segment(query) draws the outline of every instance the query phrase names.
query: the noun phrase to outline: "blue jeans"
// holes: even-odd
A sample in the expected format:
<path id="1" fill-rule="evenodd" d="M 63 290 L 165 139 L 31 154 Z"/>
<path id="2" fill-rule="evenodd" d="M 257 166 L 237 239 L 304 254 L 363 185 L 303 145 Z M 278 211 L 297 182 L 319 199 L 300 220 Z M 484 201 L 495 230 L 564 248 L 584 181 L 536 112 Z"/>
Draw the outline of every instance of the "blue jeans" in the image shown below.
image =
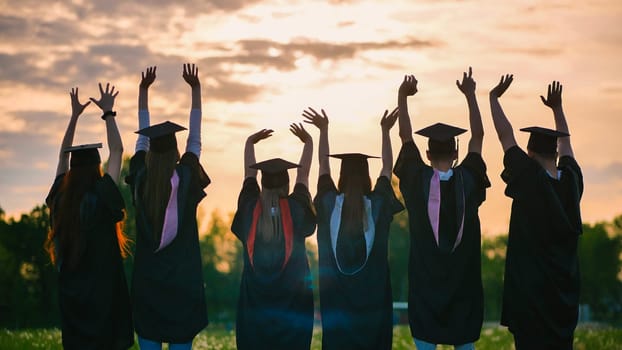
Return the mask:
<path id="1" fill-rule="evenodd" d="M 432 344 L 416 338 L 413 338 L 417 350 L 435 350 L 436 348 L 437 344 Z M 474 343 L 465 343 L 467 344 L 455 345 L 454 344 L 454 349 L 457 350 L 475 350 L 475 348 Z"/>
<path id="2" fill-rule="evenodd" d="M 140 350 L 162 350 L 162 343 L 146 339 L 138 336 L 138 341 Z M 182 344 L 177 343 L 173 344 L 174 343 L 169 343 L 169 350 L 192 350 L 192 340 L 191 342 Z"/>

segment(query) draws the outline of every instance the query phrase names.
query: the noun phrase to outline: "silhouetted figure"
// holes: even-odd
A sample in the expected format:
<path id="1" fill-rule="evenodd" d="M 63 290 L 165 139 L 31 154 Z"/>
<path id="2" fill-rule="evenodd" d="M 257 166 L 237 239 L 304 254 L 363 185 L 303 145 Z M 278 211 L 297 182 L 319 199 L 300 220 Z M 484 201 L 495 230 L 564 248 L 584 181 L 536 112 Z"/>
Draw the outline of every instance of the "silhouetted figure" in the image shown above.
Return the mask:
<path id="1" fill-rule="evenodd" d="M 62 341 L 64 349 L 127 349 L 134 343 L 131 313 L 127 284 L 121 259 L 127 254 L 126 238 L 121 230 L 125 205 L 117 186 L 120 170 L 123 146 L 115 120 L 114 101 L 118 93 L 108 83 L 104 91 L 100 83 L 100 100 L 91 99 L 103 112 L 102 118 L 106 124 L 109 155 L 106 173 L 102 175 L 100 155 L 97 149 L 101 147 L 101 143 L 70 147 L 72 143 L 78 118 L 90 103 L 83 104 L 79 102 L 77 87 L 71 91 L 72 115 L 63 139 L 54 183 L 46 199 L 46 203 L 50 209 L 51 229 L 46 242 L 46 247 L 59 272 L 59 300 L 62 324 Z"/>
<path id="2" fill-rule="evenodd" d="M 513 199 L 505 270 L 503 304 L 501 322 L 514 334 L 516 349 L 572 349 L 573 334 L 578 318 L 579 288 L 579 266 L 577 252 L 578 237 L 583 232 L 579 205 L 583 190 L 583 180 L 581 170 L 574 158 L 567 125 L 562 106 L 562 85 L 555 81 L 549 85 L 547 98 L 541 97 L 544 104 L 554 110 L 555 130 L 539 127 L 532 127 L 520 129 L 530 133 L 526 154 L 517 144 L 510 124 L 498 100 L 513 81 L 513 75 L 502 76 L 500 83 L 490 91 L 490 102 L 493 121 L 504 151 L 504 170 L 501 176 L 506 184 L 505 195 Z"/>
<path id="3" fill-rule="evenodd" d="M 141 350 L 161 349 L 161 343 L 169 343 L 169 349 L 191 349 L 193 339 L 208 323 L 196 214 L 197 206 L 205 196 L 204 190 L 211 181 L 199 162 L 201 150 L 201 90 L 198 71 L 194 64 L 184 64 L 182 76 L 192 89 L 192 101 L 189 122 L 189 135 L 187 140 L 186 151 L 180 159 L 175 133 L 186 129 L 169 121 L 151 126 L 148 108 L 148 89 L 156 77 L 156 67 L 151 67 L 142 73 L 139 94 L 139 128 L 135 154 L 130 161 L 130 174 L 125 180 L 131 187 L 136 213 L 136 247 L 132 287 L 132 300 L 136 330 Z"/>
<path id="4" fill-rule="evenodd" d="M 308 179 L 313 149 L 312 138 L 301 125 L 291 124 L 290 129 L 304 144 L 303 150 L 299 165 L 278 158 L 256 163 L 254 144 L 272 135 L 272 130 L 264 129 L 248 137 L 244 151 L 245 179 L 238 200 L 238 206 L 230 229 L 242 243 L 244 263 L 237 310 L 236 339 L 238 349 L 294 350 L 310 348 L 313 325 L 313 300 L 311 279 L 304 240 L 314 232 L 316 220 L 308 187 Z M 296 182 L 293 192 L 289 195 L 289 176 L 287 171 L 291 168 L 297 168 Z M 261 170 L 261 190 L 256 179 L 257 170 Z"/>
<path id="5" fill-rule="evenodd" d="M 483 319 L 483 290 L 481 278 L 481 235 L 478 210 L 485 198 L 486 188 L 491 186 L 486 174 L 486 166 L 481 156 L 483 133 L 481 118 L 475 95 L 475 85 L 470 68 L 468 74 L 464 72 L 462 82 L 455 82 L 467 99 L 471 132 L 466 158 L 457 166 L 453 167 L 458 155 L 455 138 L 466 130 L 440 123 L 421 129 L 416 133 L 428 138 L 428 150 L 426 154 L 431 166 L 425 164 L 413 139 L 406 97 L 417 93 L 417 81 L 414 76 L 406 76 L 399 89 L 398 99 L 400 135 L 403 145 L 393 172 L 400 178 L 400 186 L 409 216 L 410 239 L 409 274 L 409 296 L 408 301 L 410 329 L 418 350 L 437 348 L 436 344 L 452 344 L 457 349 L 474 349 L 474 343 L 479 337 Z"/>
<path id="6" fill-rule="evenodd" d="M 320 131 L 319 152 L 319 174 L 317 194 L 314 201 L 318 217 L 318 232 L 317 237 L 319 256 L 320 300 L 322 323 L 322 349 L 346 350 L 351 349 L 383 350 L 392 348 L 392 298 L 388 258 L 388 237 L 393 215 L 402 210 L 403 206 L 397 199 L 391 185 L 391 170 L 393 161 L 389 131 L 397 119 L 397 109 L 390 113 L 386 110 L 381 120 L 382 140 L 382 170 L 372 191 L 367 158 L 372 158 L 366 154 L 352 153 L 329 155 L 342 160 L 337 188 L 331 177 L 329 161 L 328 120 L 324 111 L 320 114 L 310 108 L 303 113 L 306 122 L 314 124 Z"/>

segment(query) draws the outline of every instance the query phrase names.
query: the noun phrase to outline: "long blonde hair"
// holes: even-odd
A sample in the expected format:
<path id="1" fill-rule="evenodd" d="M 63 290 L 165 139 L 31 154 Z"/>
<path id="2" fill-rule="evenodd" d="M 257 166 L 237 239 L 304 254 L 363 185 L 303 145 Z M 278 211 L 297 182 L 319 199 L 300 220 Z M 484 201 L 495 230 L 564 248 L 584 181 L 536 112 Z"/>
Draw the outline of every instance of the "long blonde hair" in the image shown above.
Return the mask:
<path id="1" fill-rule="evenodd" d="M 148 151 L 146 155 L 145 163 L 146 167 L 146 178 L 143 189 L 142 195 L 143 203 L 148 221 L 150 222 L 155 240 L 159 240 L 161 233 L 166 209 L 170 195 L 171 189 L 171 185 L 170 181 L 180 157 L 177 147 L 163 153 Z"/>
<path id="2" fill-rule="evenodd" d="M 262 207 L 262 211 L 258 223 L 258 234 L 266 241 L 270 241 L 274 239 L 278 239 L 283 233 L 281 215 L 281 209 L 279 205 L 279 200 L 283 198 L 287 197 L 289 189 L 289 183 L 288 183 L 276 188 L 262 188 L 260 195 L 260 199 Z"/>

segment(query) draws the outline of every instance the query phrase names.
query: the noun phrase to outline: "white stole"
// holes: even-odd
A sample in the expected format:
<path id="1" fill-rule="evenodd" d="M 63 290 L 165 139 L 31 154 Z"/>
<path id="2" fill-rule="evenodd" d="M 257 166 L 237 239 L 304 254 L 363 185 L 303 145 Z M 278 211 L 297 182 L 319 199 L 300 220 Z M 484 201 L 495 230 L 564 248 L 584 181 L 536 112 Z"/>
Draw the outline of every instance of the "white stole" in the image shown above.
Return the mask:
<path id="1" fill-rule="evenodd" d="M 365 219 L 367 222 L 367 229 L 364 233 L 364 236 L 366 244 L 366 253 L 365 262 L 357 269 L 353 272 L 349 273 L 344 272 L 341 267 L 338 260 L 336 251 L 337 243 L 341 221 L 341 216 L 344 199 L 344 194 L 340 194 L 336 196 L 334 208 L 331 215 L 330 222 L 330 232 L 332 249 L 337 267 L 342 274 L 349 275 L 354 275 L 364 268 L 369 257 L 375 238 L 375 226 L 372 214 L 371 201 L 365 196 L 363 197 L 365 209 Z"/>
<path id="2" fill-rule="evenodd" d="M 178 205 L 177 196 L 179 184 L 179 177 L 176 171 L 174 171 L 171 180 L 171 190 L 169 199 L 165 213 L 160 244 L 155 252 L 161 251 L 173 241 L 177 235 L 178 227 Z"/>

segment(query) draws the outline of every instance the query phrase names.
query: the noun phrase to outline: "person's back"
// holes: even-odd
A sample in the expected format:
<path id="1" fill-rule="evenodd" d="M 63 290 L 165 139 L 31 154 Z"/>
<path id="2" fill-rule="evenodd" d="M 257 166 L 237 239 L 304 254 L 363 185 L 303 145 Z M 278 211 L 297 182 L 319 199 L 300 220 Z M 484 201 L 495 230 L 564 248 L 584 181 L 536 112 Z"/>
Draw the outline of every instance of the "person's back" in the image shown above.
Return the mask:
<path id="1" fill-rule="evenodd" d="M 391 182 L 392 153 L 389 132 L 397 118 L 397 109 L 390 113 L 386 110 L 381 120 L 382 138 L 382 169 L 374 187 L 371 182 L 368 163 L 369 156 L 359 153 L 329 154 L 328 133 L 328 119 L 324 111 L 320 114 L 311 109 L 303 112 L 307 122 L 314 124 L 320 131 L 318 190 L 314 200 L 318 218 L 317 240 L 319 257 L 318 267 L 319 271 L 320 303 L 322 326 L 322 349 L 336 349 L 382 350 L 392 348 L 392 297 L 388 258 L 389 229 L 394 215 L 404 208 L 396 198 Z M 341 159 L 339 179 L 336 186 L 330 174 L 329 156 Z"/>
<path id="2" fill-rule="evenodd" d="M 59 271 L 58 295 L 62 325 L 62 341 L 64 349 L 127 349 L 133 344 L 132 319 L 127 286 L 122 260 L 127 252 L 126 238 L 121 229 L 125 206 L 116 183 L 119 177 L 122 146 L 112 109 L 116 95 L 113 87 L 104 91 L 100 84 L 101 100 L 90 99 L 104 111 L 102 118 L 106 121 L 110 153 L 105 174 L 102 174 L 100 155 L 97 150 L 102 144 L 71 146 L 78 117 L 90 102 L 83 105 L 78 101 L 78 89 L 72 90 L 72 117 L 62 142 L 56 178 L 46 199 L 46 203 L 50 210 L 51 228 L 46 245 L 52 259 Z"/>
<path id="3" fill-rule="evenodd" d="M 142 77 L 139 95 L 139 127 L 135 153 L 130 162 L 130 174 L 125 180 L 130 186 L 136 211 L 136 247 L 132 286 L 132 303 L 136 331 L 141 349 L 159 349 L 164 342 L 177 349 L 191 349 L 193 339 L 208 323 L 196 213 L 198 204 L 206 195 L 204 190 L 211 182 L 200 163 L 201 147 L 201 92 L 197 67 L 186 63 L 183 68 L 183 78 L 192 88 L 192 101 L 189 124 L 189 134 L 185 152 L 180 159 L 175 133 L 186 128 L 168 121 L 151 126 L 147 97 L 148 89 L 155 79 L 155 67 L 149 67 Z"/>
<path id="4" fill-rule="evenodd" d="M 574 158 L 569 138 L 568 129 L 561 105 L 561 84 L 554 82 L 549 88 L 547 99 L 542 98 L 543 102 L 554 110 L 556 130 L 534 127 L 520 129 L 530 133 L 527 153 L 517 146 L 511 127 L 499 103 L 498 99 L 512 82 L 512 76 L 506 76 L 491 92 L 490 96 L 493 119 L 505 154 L 502 178 L 506 184 L 505 194 L 513 200 L 511 213 L 504 283 L 503 305 L 501 321 L 514 334 L 516 349 L 571 349 L 578 316 L 579 288 L 579 266 L 577 252 L 578 239 L 582 229 L 579 204 L 583 189 L 582 171 Z"/>
<path id="5" fill-rule="evenodd" d="M 290 129 L 304 144 L 300 165 L 277 158 L 257 163 L 255 157 L 254 144 L 271 135 L 272 130 L 264 129 L 248 137 L 244 151 L 244 182 L 238 198 L 238 204 L 231 228 L 232 233 L 241 241 L 243 249 L 243 268 L 236 317 L 236 344 L 238 349 L 309 349 L 313 330 L 313 296 L 305 240 L 315 229 L 315 216 L 308 187 L 308 178 L 312 152 L 312 139 L 301 125 L 292 124 Z M 293 191 L 289 193 L 289 176 L 287 171 L 290 167 L 299 169 Z M 256 178 L 258 170 L 261 170 L 261 188 Z"/>
<path id="6" fill-rule="evenodd" d="M 417 93 L 416 82 L 413 76 L 407 76 L 400 87 L 399 96 L 401 150 L 393 171 L 400 180 L 400 187 L 409 215 L 409 226 L 411 240 L 409 262 L 409 320 L 411 332 L 418 349 L 434 349 L 437 344 L 450 344 L 459 349 L 471 349 L 479 336 L 483 320 L 483 291 L 481 279 L 481 235 L 478 210 L 485 198 L 485 191 L 490 184 L 486 175 L 486 166 L 481 156 L 483 133 L 481 119 L 475 98 L 475 83 L 470 74 L 464 74 L 462 83 L 457 85 L 467 98 L 471 131 L 468 156 L 457 166 L 453 166 L 458 154 L 454 137 L 466 131 L 440 122 L 416 132 L 428 138 L 428 150 L 426 154 L 432 165 L 426 165 L 413 140 L 406 98 Z"/>

